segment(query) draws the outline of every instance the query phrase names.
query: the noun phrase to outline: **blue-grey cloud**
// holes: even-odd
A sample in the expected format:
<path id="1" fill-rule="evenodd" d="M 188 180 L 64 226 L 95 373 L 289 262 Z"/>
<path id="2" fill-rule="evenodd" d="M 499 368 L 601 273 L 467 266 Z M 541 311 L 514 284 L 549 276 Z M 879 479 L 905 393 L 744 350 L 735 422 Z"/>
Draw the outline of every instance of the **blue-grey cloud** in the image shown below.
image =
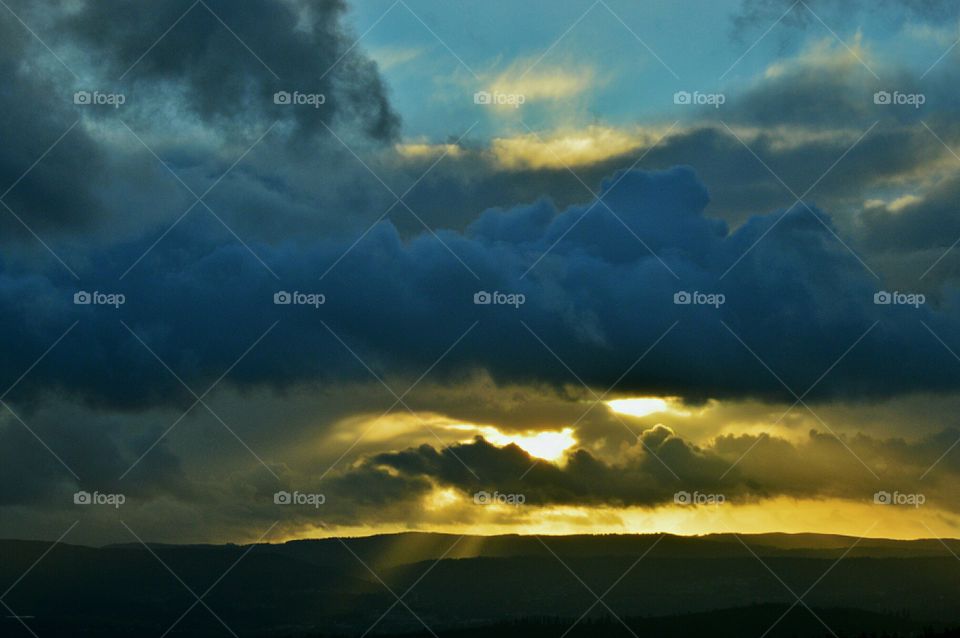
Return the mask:
<path id="1" fill-rule="evenodd" d="M 78 11 L 69 11 L 59 23 L 62 33 L 97 56 L 91 63 L 100 78 L 116 78 L 115 83 L 135 94 L 142 90 L 150 99 L 153 112 L 161 111 L 167 94 L 178 105 L 217 125 L 249 126 L 281 121 L 293 124 L 292 139 L 304 142 L 326 132 L 322 123 L 344 118 L 374 138 L 388 140 L 396 135 L 399 121 L 388 100 L 386 90 L 374 63 L 352 48 L 354 37 L 341 26 L 346 4 L 340 0 L 318 3 L 281 2 L 274 0 L 256 0 L 242 4 L 219 0 L 196 4 L 172 1 L 133 4 L 120 0 L 84 2 Z M 325 96 L 319 108 L 273 101 L 277 91 Z M 165 25 L 176 25 L 164 34 Z"/>
<path id="2" fill-rule="evenodd" d="M 194 201 L 134 135 L 140 136 L 198 194 L 214 183 L 258 137 L 270 131 L 265 143 L 268 168 L 285 167 L 281 178 L 266 168 L 241 180 L 242 165 L 223 186 L 248 207 L 261 206 L 280 190 L 288 196 L 283 208 L 289 218 L 310 218 L 289 194 L 305 190 L 297 168 L 306 156 L 342 166 L 344 158 L 323 158 L 333 150 L 349 156 L 328 133 L 327 125 L 358 147 L 388 143 L 396 138 L 400 125 L 375 64 L 353 45 L 355 38 L 342 24 L 345 6 L 341 1 L 307 4 L 277 1 L 189 3 L 170 0 L 150 3 L 95 2 L 36 4 L 12 0 L 0 25 L 0 67 L 5 85 L 0 94 L 0 136 L 5 141 L 0 152 L 0 194 L 13 213 L 0 208 L 0 234 L 10 253 L 29 255 L 27 246 L 42 250 L 30 231 L 38 233 L 59 254 L 76 245 L 89 246 L 102 238 L 93 232 L 121 234 L 131 227 L 132 210 L 142 228 L 180 213 Z M 274 103 L 275 92 L 324 96 L 320 106 Z M 75 93 L 121 95 L 122 106 L 75 102 Z M 310 172 L 313 202 L 320 201 L 314 172 Z M 346 169 L 337 171 L 341 178 L 357 178 Z"/>
<path id="3" fill-rule="evenodd" d="M 960 365 L 930 331 L 949 344 L 958 344 L 957 294 L 944 290 L 937 306 L 875 305 L 874 294 L 885 287 L 850 253 L 824 211 L 803 206 L 755 217 L 733 232 L 704 214 L 708 192 L 688 168 L 652 173 L 636 171 L 611 177 L 603 188 L 604 205 L 587 202 L 558 212 L 548 201 L 483 213 L 465 232 L 426 232 L 404 240 L 389 221 L 377 225 L 358 244 L 352 235 L 274 246 L 252 245 L 279 280 L 211 218 L 200 217 L 176 229 L 121 282 L 117 277 L 149 247 L 150 238 L 113 247 L 80 272 L 80 285 L 54 270 L 44 276 L 5 268 L 0 285 L 4 317 L 5 377 L 12 382 L 74 319 L 80 323 L 15 390 L 23 395 L 54 386 L 94 401 L 130 405 L 193 401 L 188 391 L 121 325 L 121 320 L 198 393 L 219 376 L 276 320 L 280 324 L 228 375 L 231 383 L 280 387 L 304 381 L 370 378 L 366 370 L 324 324 L 380 375 L 420 375 L 477 322 L 475 326 L 432 372 L 451 382 L 483 369 L 502 382 L 580 384 L 574 374 L 594 388 L 636 392 L 677 394 L 691 398 L 745 396 L 793 399 L 780 380 L 799 395 L 857 343 L 812 393 L 810 398 L 879 396 L 920 390 L 954 391 L 960 379 Z M 119 307 L 73 304 L 76 289 L 125 293 L 127 302 Z M 320 307 L 273 304 L 277 290 L 324 294 Z M 475 305 L 474 294 L 479 290 L 524 294 L 524 305 Z M 721 307 L 674 304 L 674 294 L 680 291 L 723 294 Z M 676 320 L 677 326 L 638 364 L 631 366 Z"/>

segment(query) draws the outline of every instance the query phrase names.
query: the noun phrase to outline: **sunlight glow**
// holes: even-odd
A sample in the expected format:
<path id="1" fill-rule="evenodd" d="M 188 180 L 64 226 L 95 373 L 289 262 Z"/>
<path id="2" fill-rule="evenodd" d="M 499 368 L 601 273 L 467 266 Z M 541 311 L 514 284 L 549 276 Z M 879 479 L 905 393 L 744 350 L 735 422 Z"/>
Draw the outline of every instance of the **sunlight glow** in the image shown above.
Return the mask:
<path id="1" fill-rule="evenodd" d="M 580 129 L 565 129 L 546 135 L 526 134 L 494 138 L 490 144 L 490 150 L 498 165 L 510 170 L 537 168 L 558 168 L 587 165 L 609 159 L 651 144 L 657 140 L 655 129 L 623 129 L 593 125 Z"/>
<path id="2" fill-rule="evenodd" d="M 636 417 L 643 417 L 651 414 L 670 411 L 670 406 L 666 400 L 660 398 L 648 397 L 640 398 L 622 399 L 607 401 L 607 405 L 615 412 Z"/>
<path id="3" fill-rule="evenodd" d="M 462 500 L 462 496 L 453 488 L 447 488 L 443 489 L 437 489 L 431 492 L 425 497 L 424 506 L 428 511 L 436 511 L 445 509 L 454 505 Z"/>
<path id="4" fill-rule="evenodd" d="M 856 503 L 841 499 L 796 499 L 781 497 L 739 505 L 731 503 L 720 506 L 678 506 L 670 504 L 657 507 L 572 506 L 524 507 L 505 506 L 477 508 L 468 495 L 449 493 L 436 497 L 443 508 L 429 523 L 412 526 L 406 522 L 355 526 L 318 526 L 312 523 L 289 531 L 280 537 L 280 542 L 308 538 L 367 536 L 374 534 L 407 532 L 414 529 L 431 532 L 464 535 L 535 534 L 540 535 L 665 533 L 689 536 L 735 532 L 739 534 L 781 533 L 794 534 L 810 533 L 835 534 L 858 538 L 928 539 L 932 536 L 957 537 L 958 531 L 950 516 L 941 511 L 906 508 L 879 508 L 870 502 Z M 865 520 L 876 521 L 865 532 Z"/>
<path id="5" fill-rule="evenodd" d="M 545 431 L 520 434 L 510 434 L 504 433 L 493 427 L 485 427 L 481 429 L 484 438 L 495 445 L 502 446 L 512 443 L 518 446 L 532 456 L 549 461 L 557 461 L 563 458 L 565 452 L 577 443 L 577 439 L 573 435 L 573 428 L 568 427 L 558 431 Z"/>

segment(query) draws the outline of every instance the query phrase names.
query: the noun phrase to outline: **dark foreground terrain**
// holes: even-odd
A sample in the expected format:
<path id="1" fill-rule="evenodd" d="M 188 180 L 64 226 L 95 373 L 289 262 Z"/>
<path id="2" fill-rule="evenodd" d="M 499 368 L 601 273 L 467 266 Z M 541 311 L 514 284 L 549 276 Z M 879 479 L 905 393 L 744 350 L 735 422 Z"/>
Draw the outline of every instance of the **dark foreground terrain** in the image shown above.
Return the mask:
<path id="1" fill-rule="evenodd" d="M 960 542 L 864 540 L 824 535 L 715 535 L 695 538 L 667 536 L 478 537 L 411 533 L 352 539 L 330 539 L 255 546 L 207 546 L 129 545 L 95 548 L 28 541 L 0 541 L 0 588 L 12 588 L 1 600 L 0 636 L 97 636 L 264 636 L 305 637 L 397 634 L 465 638 L 493 636 L 617 636 L 904 636 L 960 636 L 960 575 Z"/>

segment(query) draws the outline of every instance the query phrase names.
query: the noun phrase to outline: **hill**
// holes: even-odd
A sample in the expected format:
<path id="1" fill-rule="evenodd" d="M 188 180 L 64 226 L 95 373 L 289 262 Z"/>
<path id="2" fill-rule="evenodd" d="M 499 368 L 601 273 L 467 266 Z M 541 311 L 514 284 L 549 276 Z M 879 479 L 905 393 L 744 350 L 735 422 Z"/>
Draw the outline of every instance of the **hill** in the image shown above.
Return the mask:
<path id="1" fill-rule="evenodd" d="M 847 635 L 877 631 L 916 632 L 927 626 L 960 626 L 960 563 L 951 552 L 960 552 L 958 541 L 856 539 L 809 534 L 715 535 L 697 537 L 646 535 L 461 537 L 443 534 L 409 533 L 345 539 L 325 539 L 250 546 L 226 545 L 118 545 L 95 548 L 63 544 L 52 549 L 3 599 L 40 637 L 161 635 L 189 609 L 170 635 L 229 635 L 226 627 L 240 635 L 278 636 L 359 635 L 375 624 L 375 633 L 393 634 L 431 631 L 466 637 L 473 631 L 522 623 L 570 625 L 581 616 L 590 623 L 614 622 L 609 631 L 627 631 L 617 618 L 626 618 L 649 634 L 703 622 L 719 631 L 723 618 L 751 618 L 760 624 L 776 609 L 774 620 L 803 596 L 781 623 L 796 635 L 821 636 L 827 631 L 816 616 L 835 616 Z M 0 584 L 13 585 L 50 546 L 47 542 L 0 540 Z M 27 634 L 19 620 L 6 616 L 0 623 L 5 635 Z"/>

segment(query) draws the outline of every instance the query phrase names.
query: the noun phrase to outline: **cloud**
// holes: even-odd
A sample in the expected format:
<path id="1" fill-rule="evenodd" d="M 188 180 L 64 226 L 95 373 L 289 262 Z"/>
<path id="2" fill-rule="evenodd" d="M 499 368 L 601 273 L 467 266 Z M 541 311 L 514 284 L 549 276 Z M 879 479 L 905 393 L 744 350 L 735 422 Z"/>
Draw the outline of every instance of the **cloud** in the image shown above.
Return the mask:
<path id="1" fill-rule="evenodd" d="M 703 448 L 689 443 L 662 425 L 644 431 L 637 442 L 625 449 L 618 462 L 603 461 L 582 448 L 571 454 L 563 465 L 537 460 L 514 445 L 496 447 L 481 438 L 439 450 L 430 445 L 373 455 L 339 476 L 338 482 L 365 481 L 377 475 L 407 482 L 418 478 L 443 487 L 453 487 L 468 497 L 481 490 L 523 494 L 529 506 L 654 507 L 673 504 L 677 491 L 723 494 L 730 504 L 742 505 L 783 496 L 801 499 L 844 499 L 869 503 L 878 489 L 925 494 L 929 505 L 956 512 L 960 507 L 949 486 L 960 468 L 955 459 L 943 460 L 938 472 L 921 481 L 917 478 L 941 457 L 942 451 L 960 436 L 958 430 L 945 430 L 911 443 L 898 439 L 879 439 L 864 435 L 839 440 L 826 432 L 810 431 L 806 438 L 796 443 L 767 435 L 721 436 Z M 871 473 L 874 469 L 883 475 L 880 481 Z"/>
<path id="2" fill-rule="evenodd" d="M 0 25 L 3 43 L 0 60 L 7 88 L 0 95 L 2 109 L 0 166 L 9 177 L 0 193 L 13 212 L 2 211 L 3 238 L 9 257 L 32 261 L 43 249 L 31 230 L 67 261 L 90 258 L 91 246 L 144 232 L 144 227 L 166 227 L 193 201 L 168 171 L 202 194 L 241 157 L 245 159 L 208 201 L 213 206 L 232 189 L 226 215 L 241 233 L 248 224 L 263 230 L 264 207 L 302 225 L 316 224 L 316 206 L 348 201 L 339 190 L 343 179 L 354 184 L 359 175 L 350 165 L 318 185 L 313 163 L 343 165 L 351 154 L 327 134 L 326 124 L 359 149 L 396 141 L 400 124 L 374 63 L 350 46 L 355 38 L 341 24 L 345 7 L 340 1 L 309 5 L 278 0 L 258 0 L 241 6 L 231 2 L 185 3 L 171 0 L 137 5 L 109 0 L 40 6 L 12 1 L 11 8 L 54 49 L 50 52 L 13 17 Z M 76 91 L 123 95 L 122 107 L 73 103 Z M 274 103 L 277 91 L 324 96 L 322 107 Z M 261 157 L 268 158 L 253 171 L 247 167 Z M 255 140 L 264 135 L 255 153 L 247 157 Z"/>
<path id="3" fill-rule="evenodd" d="M 956 223 L 957 200 L 960 195 L 960 179 L 946 178 L 921 197 L 916 196 L 902 197 L 882 207 L 867 207 L 862 214 L 865 237 L 874 249 L 904 251 L 937 247 L 944 251 L 951 246 L 960 234 L 960 224 Z"/>
<path id="4" fill-rule="evenodd" d="M 116 0 L 83 3 L 80 9 L 66 14 L 59 22 L 62 32 L 79 46 L 96 54 L 95 73 L 102 79 L 110 78 L 131 92 L 130 103 L 149 101 L 153 113 L 165 106 L 184 109 L 208 123 L 223 126 L 249 127 L 261 130 L 275 120 L 292 125 L 291 139 L 308 140 L 327 133 L 321 123 L 339 118 L 377 139 L 389 140 L 396 134 L 399 120 L 391 108 L 375 64 L 350 48 L 352 38 L 340 24 L 346 6 L 341 0 L 311 5 L 273 0 L 256 0 L 242 5 L 218 0 L 193 6 L 188 2 L 155 2 L 137 5 Z M 327 98 L 321 108 L 298 107 L 293 104 L 275 104 L 273 95 L 278 91 L 323 94 Z M 176 25 L 164 34 L 165 25 Z M 103 26 L 110 24 L 108 37 Z"/>
<path id="5" fill-rule="evenodd" d="M 694 429 L 687 419 L 661 414 L 670 426 L 632 419 L 627 424 L 642 436 L 635 438 L 601 406 L 577 425 L 579 444 L 559 463 L 536 459 L 517 446 L 494 444 L 488 439 L 464 440 L 470 431 L 451 428 L 471 418 L 505 432 L 542 431 L 580 416 L 587 404 L 535 388 L 494 388 L 466 383 L 450 389 L 437 380 L 406 398 L 417 417 L 399 408 L 389 417 L 375 421 L 393 398 L 378 384 L 305 386 L 281 394 L 240 392 L 224 387 L 205 398 L 233 431 L 273 469 L 274 477 L 215 419 L 201 407 L 180 421 L 176 408 L 131 412 L 106 411 L 53 400 L 17 413 L 81 478 L 76 482 L 26 429 L 10 416 L 0 416 L 0 499 L 7 536 L 36 535 L 38 529 L 61 531 L 82 515 L 74 542 L 126 541 L 118 514 L 136 530 L 149 530 L 151 540 L 192 541 L 254 540 L 276 520 L 281 537 L 430 529 L 489 531 L 543 533 L 559 518 L 571 517 L 567 531 L 581 532 L 608 516 L 604 529 L 628 531 L 631 523 L 668 529 L 691 509 L 672 506 L 676 491 L 724 494 L 731 508 L 728 525 L 753 525 L 757 507 L 787 513 L 802 505 L 827 518 L 838 506 L 870 509 L 874 491 L 921 493 L 928 499 L 922 514 L 959 511 L 953 488 L 960 466 L 954 454 L 947 454 L 923 480 L 918 479 L 960 436 L 949 414 L 955 402 L 922 401 L 872 405 L 874 411 L 841 404 L 816 408 L 823 420 L 842 429 L 843 445 L 812 418 L 796 423 L 797 432 L 759 433 L 785 406 L 710 404 L 717 425 L 699 444 L 683 433 Z M 75 489 L 125 493 L 128 499 L 121 511 L 79 510 L 71 503 Z M 475 506 L 472 494 L 480 490 L 525 494 L 526 507 L 501 510 Z M 277 490 L 326 495 L 323 508 L 274 506 L 273 495 Z M 721 424 L 738 420 L 738 409 L 761 424 L 750 433 L 719 431 Z M 876 433 L 879 420 L 892 417 L 910 439 Z M 118 477 L 177 420 L 177 426 L 121 481 Z M 690 521 L 689 533 L 718 528 L 708 521 Z M 616 445 L 598 446 L 599 437 L 616 439 Z M 907 535 L 925 533 L 917 522 Z M 698 516 L 720 514 L 706 508 Z M 857 457 L 881 478 L 875 479 Z"/>
<path id="6" fill-rule="evenodd" d="M 370 57 L 377 62 L 378 66 L 383 72 L 387 72 L 395 68 L 404 66 L 420 58 L 425 54 L 426 50 L 422 48 L 414 47 L 398 47 L 384 46 L 374 48 L 369 51 Z"/>
<path id="7" fill-rule="evenodd" d="M 525 129 L 496 136 L 488 143 L 469 140 L 458 145 L 457 158 L 447 157 L 433 169 L 427 181 L 410 194 L 409 204 L 432 226 L 463 227 L 474 217 L 473 207 L 504 207 L 547 193 L 561 208 L 579 201 L 587 189 L 569 174 L 569 166 L 591 189 L 612 172 L 639 161 L 642 167 L 663 169 L 682 164 L 692 166 L 711 191 L 710 214 L 735 226 L 793 201 L 788 188 L 799 194 L 816 184 L 808 198 L 830 213 L 838 227 L 851 236 L 860 232 L 858 217 L 863 201 L 925 190 L 954 169 L 956 160 L 924 126 L 923 121 L 949 146 L 956 148 L 960 138 L 954 125 L 956 105 L 950 94 L 958 79 L 950 64 L 938 66 L 920 83 L 918 73 L 877 60 L 866 45 L 858 45 L 858 54 L 882 76 L 876 80 L 847 49 L 833 39 L 819 38 L 796 54 L 769 65 L 767 72 L 726 90 L 726 102 L 721 109 L 678 106 L 663 115 L 677 121 L 673 127 L 649 123 L 639 126 L 591 123 L 579 126 L 566 125 L 532 133 Z M 923 107 L 875 104 L 874 95 L 879 91 L 924 95 Z M 402 162 L 411 182 L 439 156 L 440 145 L 433 154 Z M 764 163 L 788 186 L 781 185 Z M 892 277 L 899 265 L 890 263 Z M 746 149 L 730 130 L 751 148 Z"/>
<path id="8" fill-rule="evenodd" d="M 796 4 L 791 0 L 741 0 L 740 7 L 733 17 L 734 34 L 740 40 L 754 38 L 767 29 L 788 9 L 793 8 L 782 21 L 793 28 L 823 28 L 816 16 L 821 16 L 831 24 L 847 24 L 861 17 L 864 11 L 869 11 L 871 17 L 881 19 L 896 25 L 911 20 L 938 24 L 958 17 L 957 5 L 950 0 L 877 0 L 870 2 L 859 0 L 805 0 L 806 7 Z"/>
<path id="9" fill-rule="evenodd" d="M 15 409 L 4 407 L 0 422 L 0 507 L 35 505 L 64 506 L 70 503 L 70 495 L 79 488 L 112 493 L 123 492 L 136 499 L 151 499 L 162 497 L 190 500 L 197 497 L 196 486 L 186 475 L 183 461 L 161 441 L 138 464 L 136 481 L 124 481 L 120 478 L 135 459 L 156 441 L 169 424 L 164 415 L 149 411 L 137 415 L 137 429 L 131 430 L 129 417 L 118 413 L 85 410 L 72 403 L 58 400 L 47 400 L 42 406 L 30 405 Z"/>
<path id="10" fill-rule="evenodd" d="M 102 201 L 96 186 L 105 176 L 109 161 L 103 150 L 81 126 L 76 126 L 78 117 L 72 110 L 69 100 L 72 93 L 62 90 L 67 74 L 59 66 L 52 73 L 42 66 L 51 59 L 36 53 L 37 46 L 28 32 L 14 19 L 0 21 L 0 71 L 4 78 L 4 90 L 0 92 L 0 110 L 5 114 L 0 123 L 0 135 L 4 140 L 0 153 L 0 169 L 5 177 L 0 194 L 7 205 L 28 224 L 41 228 L 50 225 L 61 225 L 75 229 L 84 227 L 103 216 L 98 212 Z M 26 238 L 30 235 L 15 221 L 9 234 Z M 51 95 L 63 94 L 63 101 L 51 100 Z M 40 156 L 46 159 L 28 171 Z M 3 218 L 12 219 L 3 208 Z"/>
<path id="11" fill-rule="evenodd" d="M 640 148 L 648 148 L 667 131 L 632 131 L 600 126 L 590 126 L 584 129 L 564 132 L 553 132 L 543 137 L 535 133 L 508 137 L 498 137 L 491 140 L 489 150 L 498 166 L 509 170 L 526 169 L 556 169 L 575 168 L 621 157 Z"/>
<path id="12" fill-rule="evenodd" d="M 960 342 L 956 293 L 945 290 L 938 306 L 875 305 L 874 294 L 883 287 L 840 242 L 825 212 L 800 206 L 753 218 L 735 231 L 704 215 L 709 194 L 690 169 L 616 174 L 603 187 L 604 206 L 588 201 L 559 211 L 548 201 L 483 213 L 465 232 L 426 232 L 404 240 L 390 222 L 378 223 L 358 244 L 353 236 L 278 246 L 254 245 L 257 254 L 281 279 L 277 280 L 240 242 L 224 243 L 222 227 L 212 219 L 199 217 L 189 229 L 174 229 L 165 240 L 173 249 L 154 249 L 122 283 L 116 278 L 149 247 L 148 239 L 113 247 L 80 273 L 85 289 L 125 293 L 128 302 L 119 308 L 72 304 L 78 285 L 59 275 L 41 276 L 5 270 L 0 278 L 0 301 L 6 309 L 4 377 L 13 381 L 76 319 L 78 325 L 16 389 L 20 397 L 54 389 L 114 405 L 146 405 L 191 399 L 178 382 L 139 341 L 138 337 L 197 392 L 231 368 L 229 383 L 282 388 L 301 382 L 370 379 L 359 359 L 382 375 L 417 376 L 427 369 L 453 383 L 485 370 L 499 383 L 586 385 L 642 395 L 790 399 L 831 369 L 809 398 L 865 397 L 958 389 L 960 367 L 924 324 L 948 344 Z M 277 290 L 323 293 L 326 302 L 318 307 L 274 304 Z M 681 290 L 724 294 L 721 307 L 674 304 L 674 294 Z M 525 295 L 523 306 L 475 305 L 478 290 Z M 278 326 L 234 368 L 230 367 L 276 321 Z M 340 260 L 321 282 L 318 276 Z"/>
<path id="13" fill-rule="evenodd" d="M 334 481 L 344 500 L 330 509 L 332 521 L 403 520 L 412 497 L 432 495 L 439 482 L 463 491 L 473 479 L 450 453 L 462 453 L 499 481 L 522 473 L 530 460 L 522 450 L 457 439 L 442 429 L 446 413 L 517 436 L 569 425 L 596 393 L 678 396 L 697 406 L 718 397 L 733 419 L 739 403 L 788 404 L 814 384 L 805 401 L 860 407 L 842 421 L 872 433 L 880 429 L 861 402 L 957 393 L 960 367 L 948 349 L 960 347 L 957 272 L 948 258 L 922 283 L 928 302 L 918 307 L 873 304 L 878 289 L 913 291 L 917 262 L 927 268 L 958 236 L 953 158 L 919 121 L 956 146 L 954 71 L 944 63 L 919 86 L 907 73 L 885 68 L 879 84 L 839 44 L 819 42 L 793 59 L 774 65 L 719 110 L 686 109 L 669 136 L 665 126 L 598 123 L 540 134 L 514 133 L 489 140 L 399 140 L 399 123 L 375 64 L 351 46 L 342 3 L 255 2 L 249 3 L 176 3 L 83 2 L 51 8 L 12 3 L 83 79 L 66 70 L 14 20 L 0 21 L 0 64 L 10 89 L 0 93 L 1 165 L 12 181 L 42 159 L 4 198 L 80 275 L 76 282 L 5 212 L 0 280 L 0 391 L 15 384 L 6 400 L 84 479 L 107 487 L 196 399 L 180 382 L 199 394 L 223 376 L 224 418 L 265 455 L 285 487 L 312 486 L 304 465 L 321 445 L 349 446 L 357 430 L 394 401 L 373 374 L 400 392 L 424 374 L 436 383 L 428 396 L 404 398 L 453 448 L 422 448 L 421 418 L 395 418 L 356 449 L 366 459 Z M 829 437 L 757 437 L 762 420 L 753 411 L 714 442 L 702 442 L 725 424 L 697 424 L 700 445 L 650 423 L 642 441 L 696 482 L 712 487 L 731 460 L 755 446 L 732 479 L 732 493 L 746 499 L 778 495 L 856 497 L 824 482 L 832 467 L 809 458 L 857 463 Z M 532 476 L 542 502 L 655 505 L 667 500 L 677 479 L 633 440 L 619 459 L 627 431 L 605 413 L 584 418 L 575 433 L 583 448 L 564 466 L 538 465 Z M 268 499 L 277 485 L 242 447 L 203 460 L 207 447 L 186 439 L 157 445 L 135 474 L 142 497 L 189 507 L 251 494 Z M 9 413 L 3 417 L 0 503 L 11 508 L 61 496 L 72 480 Z M 539 67 L 525 77 L 519 63 L 488 79 L 495 90 L 523 93 L 546 108 L 572 106 L 603 79 L 586 66 Z M 872 465 L 920 465 L 952 444 L 948 433 L 918 442 L 847 440 Z M 70 101 L 74 89 L 96 87 L 128 93 L 126 110 L 81 108 Z M 873 92 L 895 88 L 927 95 L 924 110 L 874 105 Z M 284 108 L 271 99 L 280 90 L 325 93 L 323 109 Z M 80 290 L 124 293 L 120 308 L 73 304 Z M 325 295 L 319 307 L 273 304 L 278 290 Z M 524 295 L 522 306 L 473 304 L 479 290 Z M 723 294 L 720 307 L 673 304 L 680 291 Z M 763 165 L 800 193 L 840 159 L 802 207 Z M 194 201 L 170 171 L 198 193 L 217 185 L 203 206 L 172 226 Z M 320 391 L 337 408 L 301 407 L 290 395 Z M 915 408 L 891 429 L 950 427 L 932 418 L 909 422 Z M 345 396 L 345 388 L 373 381 L 383 397 Z M 226 477 L 221 486 L 204 483 L 187 471 L 201 466 Z M 415 189 L 377 224 L 378 216 L 414 181 Z M 412 52 L 387 50 L 383 62 L 402 64 Z M 480 383 L 469 408 L 453 394 Z M 858 54 L 880 69 L 869 48 L 851 40 Z M 250 153 L 250 145 L 275 122 L 270 134 Z M 493 403 L 510 418 L 488 418 Z M 876 279 L 846 246 L 884 277 Z M 327 122 L 351 149 L 326 134 Z M 641 170 L 621 172 L 644 154 Z M 291 466 L 273 463 L 293 449 Z M 601 185 L 602 205 L 586 192 Z M 62 143 L 43 153 L 76 121 Z M 874 121 L 879 125 L 849 150 Z"/>
<path id="14" fill-rule="evenodd" d="M 408 142 L 396 145 L 397 152 L 404 158 L 421 159 L 428 158 L 432 161 L 443 155 L 448 155 L 452 157 L 457 157 L 463 153 L 463 148 L 454 144 L 432 144 L 428 142 Z"/>
<path id="15" fill-rule="evenodd" d="M 551 66 L 539 65 L 537 59 L 521 59 L 513 62 L 508 68 L 486 80 L 485 88 L 491 92 L 522 95 L 529 101 L 540 100 L 556 100 L 572 98 L 593 88 L 597 85 L 596 71 L 590 67 L 578 66 Z"/>

